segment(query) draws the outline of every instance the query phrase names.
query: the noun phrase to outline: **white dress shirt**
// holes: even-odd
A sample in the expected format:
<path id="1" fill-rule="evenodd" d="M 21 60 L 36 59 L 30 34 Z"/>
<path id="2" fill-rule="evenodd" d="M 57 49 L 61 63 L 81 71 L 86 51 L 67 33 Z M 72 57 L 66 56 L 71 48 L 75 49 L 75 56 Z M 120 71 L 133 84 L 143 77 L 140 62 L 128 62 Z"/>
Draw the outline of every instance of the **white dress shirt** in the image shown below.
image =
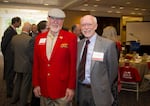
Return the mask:
<path id="1" fill-rule="evenodd" d="M 90 84 L 91 82 L 90 76 L 91 70 L 90 71 L 91 67 L 91 62 L 93 53 L 94 47 L 96 40 L 97 34 L 95 33 L 90 39 L 89 38 L 90 42 L 88 45 L 87 55 L 86 59 L 85 70 L 85 81 L 84 79 L 82 83 L 86 84 Z M 84 47 L 83 45 L 81 56 L 80 56 L 81 58 L 83 51 Z M 85 46 L 85 43 L 84 44 Z"/>

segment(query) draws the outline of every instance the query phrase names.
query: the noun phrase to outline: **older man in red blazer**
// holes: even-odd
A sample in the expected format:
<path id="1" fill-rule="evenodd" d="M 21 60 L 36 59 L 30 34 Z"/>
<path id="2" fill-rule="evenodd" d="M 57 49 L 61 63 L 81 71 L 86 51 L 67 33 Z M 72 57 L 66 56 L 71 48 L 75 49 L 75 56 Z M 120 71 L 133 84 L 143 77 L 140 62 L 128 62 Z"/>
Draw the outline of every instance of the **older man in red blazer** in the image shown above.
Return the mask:
<path id="1" fill-rule="evenodd" d="M 56 8 L 52 9 L 48 12 L 48 17 L 49 31 L 39 35 L 36 38 L 34 47 L 33 68 L 33 79 L 32 77 L 34 89 L 33 91 L 35 95 L 35 96 L 40 97 L 41 106 L 54 106 L 52 105 L 59 106 L 69 106 L 70 102 L 74 96 L 74 92 L 76 83 L 76 67 L 77 47 L 77 39 L 75 35 L 69 32 L 62 30 L 63 22 L 64 22 L 65 14 L 62 10 Z"/>

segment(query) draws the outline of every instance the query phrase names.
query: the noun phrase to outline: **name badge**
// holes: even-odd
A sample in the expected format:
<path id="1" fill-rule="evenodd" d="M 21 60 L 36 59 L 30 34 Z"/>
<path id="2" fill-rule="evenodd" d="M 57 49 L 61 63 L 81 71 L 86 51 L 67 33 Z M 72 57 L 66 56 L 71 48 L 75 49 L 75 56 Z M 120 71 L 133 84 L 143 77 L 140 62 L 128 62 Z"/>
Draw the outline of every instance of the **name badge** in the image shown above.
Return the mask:
<path id="1" fill-rule="evenodd" d="M 92 60 L 101 61 L 103 61 L 104 55 L 104 53 L 102 52 L 93 52 Z"/>
<path id="2" fill-rule="evenodd" d="M 41 38 L 39 42 L 39 45 L 45 44 L 46 42 L 46 38 Z"/>

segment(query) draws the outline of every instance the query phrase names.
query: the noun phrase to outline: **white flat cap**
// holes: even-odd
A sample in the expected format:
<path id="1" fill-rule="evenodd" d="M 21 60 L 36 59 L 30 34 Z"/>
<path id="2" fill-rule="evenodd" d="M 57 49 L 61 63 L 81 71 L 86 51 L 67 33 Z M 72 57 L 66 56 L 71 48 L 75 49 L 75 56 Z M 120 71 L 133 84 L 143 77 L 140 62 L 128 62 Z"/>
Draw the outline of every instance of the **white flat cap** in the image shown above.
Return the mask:
<path id="1" fill-rule="evenodd" d="M 65 11 L 60 10 L 62 9 L 57 8 L 53 8 L 49 10 L 48 15 L 48 16 L 56 18 L 65 18 L 66 16 L 64 12 Z"/>

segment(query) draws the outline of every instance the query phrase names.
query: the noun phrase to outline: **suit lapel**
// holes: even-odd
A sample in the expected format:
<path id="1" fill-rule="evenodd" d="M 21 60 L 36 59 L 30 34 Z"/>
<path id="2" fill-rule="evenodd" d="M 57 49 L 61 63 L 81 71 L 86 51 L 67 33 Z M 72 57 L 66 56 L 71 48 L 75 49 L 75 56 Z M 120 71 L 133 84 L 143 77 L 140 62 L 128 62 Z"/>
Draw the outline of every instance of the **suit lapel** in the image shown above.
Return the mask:
<path id="1" fill-rule="evenodd" d="M 94 48 L 93 52 L 102 52 L 103 50 L 102 40 L 100 36 L 98 34 L 97 37 Z M 91 72 L 92 72 L 94 65 L 96 61 L 94 60 L 92 60 L 91 65 Z"/>

